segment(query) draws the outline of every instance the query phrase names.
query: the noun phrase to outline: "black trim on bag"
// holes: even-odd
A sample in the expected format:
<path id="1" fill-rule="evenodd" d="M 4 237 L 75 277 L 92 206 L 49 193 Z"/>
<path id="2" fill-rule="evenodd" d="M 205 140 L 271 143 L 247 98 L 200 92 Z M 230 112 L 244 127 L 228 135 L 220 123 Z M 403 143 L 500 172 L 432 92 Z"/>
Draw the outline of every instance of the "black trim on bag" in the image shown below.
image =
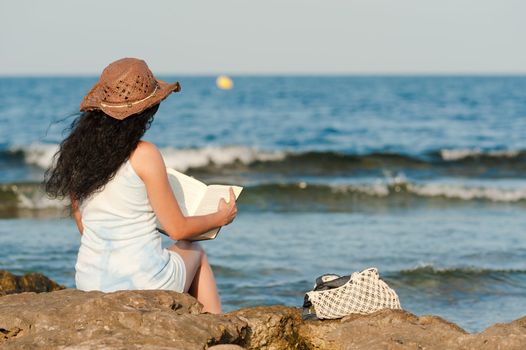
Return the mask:
<path id="1" fill-rule="evenodd" d="M 340 287 L 346 284 L 351 279 L 351 275 L 342 276 L 333 280 L 328 281 L 326 282 L 322 282 L 322 277 L 326 275 L 324 275 L 319 277 L 316 280 L 316 285 L 313 291 L 317 291 L 328 290 Z"/>
<path id="2" fill-rule="evenodd" d="M 313 306 L 307 294 L 305 294 L 304 299 L 302 314 L 302 320 L 319 320 L 313 308 Z"/>

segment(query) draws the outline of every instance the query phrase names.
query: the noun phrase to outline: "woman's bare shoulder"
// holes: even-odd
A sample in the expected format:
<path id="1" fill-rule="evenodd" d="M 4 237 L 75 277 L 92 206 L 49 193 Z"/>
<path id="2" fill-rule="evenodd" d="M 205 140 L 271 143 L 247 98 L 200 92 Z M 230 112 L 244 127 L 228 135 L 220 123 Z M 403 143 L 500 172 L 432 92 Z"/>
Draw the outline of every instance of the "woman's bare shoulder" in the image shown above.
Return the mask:
<path id="1" fill-rule="evenodd" d="M 160 152 L 158 149 L 154 144 L 147 141 L 140 140 L 136 148 L 132 153 L 131 157 L 137 156 L 141 157 L 142 156 L 150 156 L 159 154 L 160 156 Z"/>
<path id="2" fill-rule="evenodd" d="M 164 161 L 160 152 L 157 147 L 153 144 L 149 142 L 145 141 L 140 141 L 137 147 L 131 155 L 130 157 L 130 161 L 136 173 L 142 178 L 150 176 L 157 173 L 161 171 L 164 173 L 166 171 Z"/>

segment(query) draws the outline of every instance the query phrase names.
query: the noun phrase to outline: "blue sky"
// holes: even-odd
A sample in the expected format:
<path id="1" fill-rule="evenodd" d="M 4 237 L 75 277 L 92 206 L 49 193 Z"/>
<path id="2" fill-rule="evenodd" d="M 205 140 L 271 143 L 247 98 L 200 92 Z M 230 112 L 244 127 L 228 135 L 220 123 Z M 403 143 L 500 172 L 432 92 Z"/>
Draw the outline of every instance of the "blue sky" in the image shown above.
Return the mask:
<path id="1" fill-rule="evenodd" d="M 155 73 L 174 74 L 389 74 L 472 74 L 526 74 L 526 0 L 324 0 L 269 0 L 261 1 L 239 0 L 184 1 L 170 0 L 144 1 L 133 0 L 91 1 L 65 0 L 1 0 L 0 5 L 0 75 L 73 75 L 98 74 L 110 61 L 127 56 L 144 58 Z"/>

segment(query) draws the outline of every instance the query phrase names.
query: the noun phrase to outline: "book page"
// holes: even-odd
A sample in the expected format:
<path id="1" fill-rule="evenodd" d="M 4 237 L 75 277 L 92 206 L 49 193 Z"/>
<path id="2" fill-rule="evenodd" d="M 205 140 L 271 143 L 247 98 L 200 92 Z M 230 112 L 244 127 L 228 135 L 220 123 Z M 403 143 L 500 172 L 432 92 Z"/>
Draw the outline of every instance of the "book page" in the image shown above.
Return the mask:
<path id="1" fill-rule="evenodd" d="M 184 216 L 194 216 L 198 207 L 207 190 L 207 186 L 203 183 L 193 178 L 169 168 L 167 168 L 167 172 L 170 185 L 180 208 Z"/>
<path id="2" fill-rule="evenodd" d="M 205 215 L 217 212 L 220 198 L 224 198 L 227 202 L 229 199 L 229 188 L 232 187 L 237 198 L 242 191 L 242 187 L 223 185 L 212 185 L 208 186 L 198 180 L 177 171 L 173 169 L 167 168 L 167 173 L 169 182 L 175 197 L 184 216 L 192 216 Z M 193 241 L 214 239 L 221 228 L 216 228 L 191 239 Z M 157 222 L 158 230 L 164 234 L 168 235 L 162 228 L 159 222 Z"/>
<path id="3" fill-rule="evenodd" d="M 210 185 L 207 189 L 198 206 L 196 211 L 194 215 L 205 215 L 217 212 L 220 199 L 224 198 L 227 203 L 228 203 L 230 195 L 229 192 L 229 188 L 232 187 L 236 198 L 237 199 L 240 194 L 243 188 L 238 186 L 220 185 Z"/>
<path id="4" fill-rule="evenodd" d="M 195 215 L 205 215 L 217 212 L 219 204 L 220 199 L 223 198 L 228 202 L 230 197 L 229 188 L 232 187 L 237 200 L 243 188 L 238 186 L 218 185 L 209 185 L 208 188 L 199 205 Z M 221 227 L 213 229 L 198 236 L 192 238 L 191 241 L 208 240 L 216 238 L 221 228 Z"/>

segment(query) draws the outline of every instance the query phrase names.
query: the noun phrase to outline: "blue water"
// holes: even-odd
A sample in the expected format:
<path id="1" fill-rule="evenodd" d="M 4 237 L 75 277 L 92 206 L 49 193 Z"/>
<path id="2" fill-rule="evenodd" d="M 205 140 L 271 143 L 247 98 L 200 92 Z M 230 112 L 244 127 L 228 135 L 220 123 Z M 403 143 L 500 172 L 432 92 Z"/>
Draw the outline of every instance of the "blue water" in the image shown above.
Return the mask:
<path id="1" fill-rule="evenodd" d="M 167 164 L 209 182 L 235 183 L 245 186 L 235 223 L 223 229 L 217 241 L 204 243 L 215 271 L 226 311 L 253 305 L 284 304 L 298 307 L 317 275 L 330 272 L 345 274 L 372 266 L 378 267 L 383 278 L 398 291 L 403 308 L 417 314 L 437 314 L 471 331 L 479 331 L 496 322 L 508 322 L 526 314 L 526 243 L 524 239 L 526 198 L 526 77 L 234 77 L 235 89 L 228 91 L 217 90 L 213 77 L 184 77 L 163 77 L 166 81 L 180 80 L 183 90 L 164 101 L 146 138 L 159 146 Z M 83 96 L 97 78 L 0 78 L 0 268 L 17 273 L 39 271 L 67 286 L 74 287 L 74 265 L 80 238 L 71 220 L 65 218 L 64 203 L 51 202 L 41 192 L 39 183 Z"/>

